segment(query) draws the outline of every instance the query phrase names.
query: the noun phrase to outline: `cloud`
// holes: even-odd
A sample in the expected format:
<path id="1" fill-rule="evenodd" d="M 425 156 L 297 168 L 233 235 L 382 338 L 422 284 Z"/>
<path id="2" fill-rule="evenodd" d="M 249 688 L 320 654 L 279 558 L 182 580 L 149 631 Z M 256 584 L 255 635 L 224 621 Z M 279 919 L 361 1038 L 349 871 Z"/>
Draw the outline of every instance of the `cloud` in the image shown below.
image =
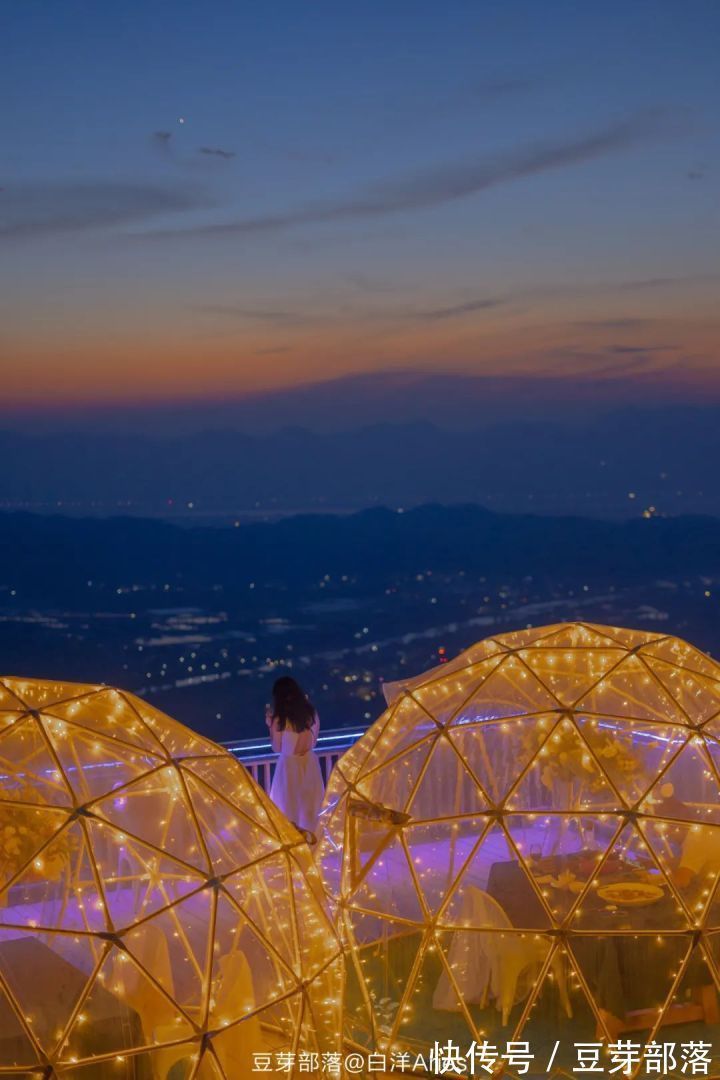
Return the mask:
<path id="1" fill-rule="evenodd" d="M 173 158 L 173 136 L 172 132 L 159 130 L 152 133 L 151 138 L 151 144 L 153 148 L 160 156 Z"/>
<path id="2" fill-rule="evenodd" d="M 527 288 L 518 291 L 516 299 L 532 300 L 561 297 L 589 297 L 600 295 L 624 294 L 634 290 L 641 291 L 659 290 L 714 282 L 720 279 L 720 274 L 709 273 L 645 278 L 590 281 L 574 283 L 563 283 L 555 285 L 544 285 Z M 590 328 L 624 328 L 656 321 L 645 318 L 610 318 L 580 320 L 573 324 Z"/>
<path id="3" fill-rule="evenodd" d="M 438 321 L 460 316 L 473 312 L 495 308 L 506 303 L 506 299 L 498 298 L 485 298 L 453 305 L 415 313 L 416 318 L 429 321 Z"/>
<path id="4" fill-rule="evenodd" d="M 240 305 L 206 304 L 194 305 L 194 310 L 204 313 L 224 316 L 241 320 L 254 321 L 282 327 L 302 326 L 310 324 L 342 322 L 348 317 L 357 319 L 365 323 L 386 323 L 422 321 L 429 322 L 445 320 L 497 307 L 508 302 L 501 298 L 482 298 L 452 305 L 422 310 L 405 307 L 366 308 L 362 310 L 352 309 L 348 312 L 302 312 L 287 308 L 267 306 L 250 308 Z"/>
<path id="5" fill-rule="evenodd" d="M 262 322 L 280 326 L 300 325 L 309 321 L 307 316 L 295 311 L 277 308 L 249 308 L 233 305 L 205 304 L 203 305 L 195 305 L 195 310 L 205 313 L 225 316 L 241 320 Z"/>
<path id="6" fill-rule="evenodd" d="M 575 320 L 573 323 L 574 326 L 591 330 L 595 329 L 604 330 L 629 330 L 647 327 L 648 324 L 655 321 L 647 318 L 629 317 L 614 318 Z"/>
<path id="7" fill-rule="evenodd" d="M 180 147 L 172 131 L 158 130 L 152 133 L 151 140 L 152 147 L 162 156 L 171 159 L 176 165 L 187 168 L 197 166 L 197 155 L 229 161 L 236 157 L 236 152 L 221 147 L 203 146 L 198 147 L 195 153 L 195 157 L 177 154 Z"/>
<path id="8" fill-rule="evenodd" d="M 674 344 L 663 344 L 659 345 L 613 345 L 609 347 L 607 351 L 615 355 L 642 355 L 672 351 L 676 350 L 678 346 Z"/>
<path id="9" fill-rule="evenodd" d="M 226 160 L 230 160 L 236 157 L 236 152 L 219 148 L 207 147 L 203 146 L 198 149 L 199 154 L 210 156 L 215 156 Z"/>
<path id="10" fill-rule="evenodd" d="M 684 363 L 680 360 L 675 360 L 658 365 L 646 351 L 614 358 L 610 364 L 596 368 L 593 372 L 594 377 L 602 378 L 609 376 L 618 379 L 639 376 L 650 378 L 657 378 L 661 371 L 664 377 L 670 372 L 682 369 Z"/>
<path id="11" fill-rule="evenodd" d="M 409 211 L 435 208 L 498 186 L 554 170 L 581 164 L 635 147 L 647 141 L 677 131 L 677 126 L 666 112 L 654 110 L 573 139 L 535 144 L 495 157 L 481 157 L 423 171 L 392 181 L 381 182 L 346 200 L 327 201 L 288 209 L 280 212 L 184 229 L 158 230 L 144 235 L 159 237 L 186 236 L 247 236 L 280 232 L 300 226 L 369 219 Z"/>
<path id="12" fill-rule="evenodd" d="M 8 188 L 3 194 L 0 240 L 24 240 L 72 232 L 91 230 L 146 221 L 155 217 L 207 205 L 207 200 L 196 191 L 172 186 L 159 186 L 108 181 L 82 183 L 28 184 Z"/>
<path id="13" fill-rule="evenodd" d="M 677 367 L 680 362 L 675 360 L 658 361 L 652 355 L 653 347 L 639 348 L 616 346 L 595 348 L 582 345 L 570 345 L 541 350 L 535 354 L 539 362 L 534 374 L 538 377 L 556 377 L 560 375 L 581 379 L 592 378 L 604 379 L 608 377 L 616 379 L 640 376 L 651 376 L 661 370 L 665 373 Z M 544 362 L 546 367 L 539 366 Z"/>

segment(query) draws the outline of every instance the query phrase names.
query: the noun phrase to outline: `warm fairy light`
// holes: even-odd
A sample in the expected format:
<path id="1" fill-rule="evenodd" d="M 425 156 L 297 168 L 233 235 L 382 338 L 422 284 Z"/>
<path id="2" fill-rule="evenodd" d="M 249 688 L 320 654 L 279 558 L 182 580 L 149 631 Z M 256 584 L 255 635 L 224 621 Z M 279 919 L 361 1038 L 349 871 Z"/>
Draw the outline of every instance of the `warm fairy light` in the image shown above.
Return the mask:
<path id="1" fill-rule="evenodd" d="M 217 1058 L 225 1075 L 250 1075 L 255 1051 L 296 1049 L 319 1053 L 339 1051 L 342 954 L 306 840 L 287 821 L 234 757 L 131 695 L 101 687 L 0 679 L 0 724 L 3 732 L 0 824 L 0 971 L 18 1017 L 28 994 L 26 971 L 44 970 L 44 986 L 31 988 L 40 1015 L 46 987 L 49 1003 L 59 984 L 83 989 L 82 1010 L 71 1010 L 54 1036 L 60 1061 L 83 1069 L 95 1056 L 104 1057 L 119 1077 L 134 1075 L 139 1050 L 153 1076 L 167 1076 L 178 1061 L 186 1063 L 180 1073 L 205 1071 L 198 1058 L 209 1054 L 212 1072 Z M 0 1072 L 13 1068 L 14 1060 L 4 1059 L 0 1037 Z M 32 1072 L 45 1072 L 44 1059 L 27 1063 Z M 39 1018 L 33 1012 L 26 1023 L 38 1028 Z M 2 722 L 10 715 L 16 718 L 11 730 Z M 6 941 L 3 925 L 14 927 Z"/>
<path id="2" fill-rule="evenodd" d="M 355 972 L 345 994 L 345 1036 L 377 1050 L 384 1044 L 427 1051 L 434 1043 L 519 1039 L 531 1014 L 564 1015 L 565 1039 L 616 1041 L 648 1012 L 645 1025 L 657 1039 L 674 994 L 691 1023 L 714 1022 L 715 977 L 702 949 L 717 953 L 709 934 L 720 927 L 720 666 L 690 646 L 668 636 L 586 624 L 563 624 L 493 637 L 430 672 L 386 688 L 388 709 L 340 761 L 328 786 L 317 853 L 327 888 L 335 897 Z M 598 987 L 596 972 L 603 961 L 617 971 L 634 1017 L 614 1016 L 610 989 Z M 631 944 L 638 952 L 632 977 L 624 975 L 623 950 Z M 647 998 L 634 1003 L 632 994 L 645 985 Z"/>

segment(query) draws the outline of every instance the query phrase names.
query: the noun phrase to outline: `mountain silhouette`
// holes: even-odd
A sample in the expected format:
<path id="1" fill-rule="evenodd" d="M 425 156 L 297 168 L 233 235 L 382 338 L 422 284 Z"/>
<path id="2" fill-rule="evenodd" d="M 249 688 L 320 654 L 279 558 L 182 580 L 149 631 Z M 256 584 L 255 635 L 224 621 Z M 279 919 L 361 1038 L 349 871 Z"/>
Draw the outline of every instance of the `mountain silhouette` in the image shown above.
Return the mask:
<path id="1" fill-rule="evenodd" d="M 0 515 L 0 556 L 6 582 L 26 606 L 82 608 L 88 601 L 88 583 L 146 588 L 166 582 L 182 586 L 188 595 L 205 592 L 221 583 L 226 596 L 245 595 L 251 581 L 291 590 L 302 588 L 329 575 L 354 575 L 371 587 L 376 581 L 426 571 L 517 577 L 533 575 L 536 581 L 566 579 L 628 583 L 669 575 L 716 574 L 720 555 L 720 520 L 702 517 L 634 519 L 620 522 L 566 517 L 497 514 L 475 505 L 428 505 L 402 512 L 381 507 L 347 515 L 308 515 L 226 528 L 187 528 L 161 521 L 131 518 L 87 519 L 15 513 Z"/>
<path id="2" fill-rule="evenodd" d="M 498 510 L 591 515 L 635 515 L 652 506 L 660 513 L 720 513 L 717 467 L 720 460 L 720 408 L 681 408 L 615 411 L 587 421 L 570 412 L 552 421 L 503 422 L 470 430 L 448 430 L 425 421 L 378 425 L 339 432 L 319 432 L 291 426 L 261 436 L 226 428 L 161 438 L 140 434 L 69 432 L 42 435 L 34 431 L 0 431 L 0 501 L 12 508 L 112 513 L 167 514 L 186 510 L 191 502 L 196 512 L 231 514 L 244 511 L 281 512 L 351 509 L 387 504 L 406 507 L 428 502 L 476 502 Z"/>

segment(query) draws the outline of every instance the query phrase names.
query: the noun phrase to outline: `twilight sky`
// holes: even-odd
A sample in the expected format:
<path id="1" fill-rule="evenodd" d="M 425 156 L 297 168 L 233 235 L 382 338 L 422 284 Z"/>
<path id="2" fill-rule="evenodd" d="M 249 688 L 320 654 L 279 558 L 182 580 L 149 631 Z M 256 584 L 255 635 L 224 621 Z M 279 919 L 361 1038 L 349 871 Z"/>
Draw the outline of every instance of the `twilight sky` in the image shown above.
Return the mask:
<path id="1" fill-rule="evenodd" d="M 620 404 L 645 389 L 668 400 L 720 400 L 718 137 L 720 6 L 713 0 L 643 0 L 584 5 L 573 0 L 477 0 L 244 4 L 222 0 L 132 0 L 121 5 L 84 0 L 24 0 L 3 9 L 0 199 L 0 403 L 7 409 L 229 397 L 353 376 L 431 372 L 514 381 L 607 384 Z"/>

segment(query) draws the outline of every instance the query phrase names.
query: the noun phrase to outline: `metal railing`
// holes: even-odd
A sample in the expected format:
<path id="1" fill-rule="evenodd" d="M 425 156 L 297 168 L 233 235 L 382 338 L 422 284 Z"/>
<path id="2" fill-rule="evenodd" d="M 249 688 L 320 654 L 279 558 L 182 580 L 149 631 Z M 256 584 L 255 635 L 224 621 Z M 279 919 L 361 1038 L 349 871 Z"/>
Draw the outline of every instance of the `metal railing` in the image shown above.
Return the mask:
<path id="1" fill-rule="evenodd" d="M 221 744 L 242 762 L 256 781 L 265 791 L 269 791 L 278 755 L 273 751 L 269 739 L 261 738 L 234 740 Z M 327 784 L 331 772 L 335 764 L 342 754 L 364 734 L 364 728 L 340 728 L 325 730 L 321 729 L 315 749 L 316 754 L 319 760 L 324 781 Z"/>

